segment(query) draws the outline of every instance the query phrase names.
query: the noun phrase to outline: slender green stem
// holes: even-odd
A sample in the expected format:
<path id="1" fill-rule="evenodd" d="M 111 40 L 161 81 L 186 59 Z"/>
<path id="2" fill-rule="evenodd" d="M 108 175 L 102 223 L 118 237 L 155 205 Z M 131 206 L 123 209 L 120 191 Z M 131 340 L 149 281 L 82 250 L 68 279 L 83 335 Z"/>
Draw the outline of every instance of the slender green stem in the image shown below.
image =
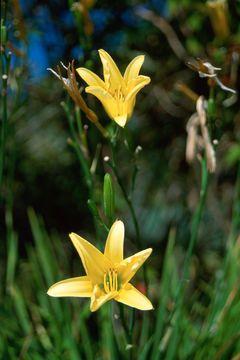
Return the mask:
<path id="1" fill-rule="evenodd" d="M 85 138 L 83 134 L 82 124 L 81 117 L 81 112 L 79 108 L 79 107 L 76 106 L 75 108 L 75 112 L 77 123 L 77 125 L 79 137 L 81 140 L 81 141 L 85 140 Z"/>
<path id="2" fill-rule="evenodd" d="M 134 149 L 134 147 L 132 141 L 128 125 L 127 124 L 124 128 L 124 134 L 126 146 L 131 157 L 133 162 L 133 166 L 132 173 L 130 190 L 128 198 L 131 199 L 134 191 L 136 177 L 138 172 L 139 168 L 137 164 L 137 149 L 142 147 L 138 147 L 135 152 Z"/>
<path id="3" fill-rule="evenodd" d="M 172 229 L 169 233 L 168 243 L 164 258 L 163 268 L 162 272 L 161 283 L 157 313 L 156 326 L 154 330 L 154 338 L 152 351 L 151 356 L 151 360 L 155 360 L 159 358 L 159 345 L 162 337 L 164 324 L 165 322 L 167 310 L 167 304 L 169 296 L 170 288 L 169 279 L 171 276 L 170 270 L 171 266 L 170 263 L 171 263 L 170 259 L 172 256 L 175 238 L 175 229 Z"/>
<path id="4" fill-rule="evenodd" d="M 186 284 L 188 274 L 191 257 L 192 254 L 196 243 L 199 226 L 202 214 L 202 212 L 205 202 L 208 188 L 209 180 L 209 173 L 207 169 L 207 163 L 205 155 L 204 157 L 201 161 L 202 181 L 199 202 L 193 218 L 193 222 L 191 236 L 186 256 L 184 263 L 184 266 L 179 286 L 177 291 L 176 300 L 176 309 L 178 306 L 178 299 L 180 299 L 181 298 L 180 293 L 181 295 L 185 282 Z M 170 320 L 171 320 L 174 310 L 170 315 Z"/>
<path id="5" fill-rule="evenodd" d="M 0 199 L 2 199 L 2 188 L 3 178 L 5 159 L 5 151 L 6 135 L 7 115 L 7 88 L 6 81 L 3 80 L 2 83 L 2 90 L 3 88 L 2 95 L 2 112 L 1 141 L 1 147 L 0 166 Z"/>
<path id="6" fill-rule="evenodd" d="M 109 141 L 111 148 L 112 152 L 113 162 L 109 161 L 108 162 L 108 163 L 111 167 L 113 170 L 116 177 L 118 183 L 122 191 L 125 200 L 127 204 L 131 214 L 135 229 L 136 235 L 136 240 L 137 246 L 139 251 L 142 250 L 142 242 L 141 240 L 139 227 L 137 219 L 134 208 L 133 206 L 131 197 L 129 196 L 128 195 L 116 165 L 116 157 L 114 145 L 112 141 L 111 140 Z M 145 264 L 143 264 L 143 274 L 144 282 L 146 286 L 146 292 L 148 295 L 148 281 L 147 277 Z"/>
<path id="7" fill-rule="evenodd" d="M 209 173 L 207 169 L 207 163 L 205 155 L 204 157 L 201 161 L 202 179 L 202 183 L 201 187 L 199 203 L 196 211 L 194 215 L 193 221 L 192 232 L 188 249 L 184 265 L 183 274 L 182 272 L 182 277 L 178 291 L 178 296 L 180 292 L 181 294 L 182 289 L 188 275 L 188 273 L 190 262 L 191 256 L 193 252 L 196 242 L 199 226 L 202 214 L 202 212 L 205 202 L 208 188 L 209 180 Z"/>
<path id="8" fill-rule="evenodd" d="M 225 277 L 230 265 L 234 247 L 234 243 L 235 243 L 240 225 L 240 161 L 238 165 L 236 184 L 235 187 L 235 192 L 234 201 L 232 209 L 232 221 L 230 233 L 228 239 L 226 253 L 222 267 L 222 271 L 220 272 L 221 276 L 218 277 L 216 281 L 215 288 L 218 289 L 222 287 L 222 283 L 225 281 Z M 209 319 L 207 326 L 209 332 L 212 327 L 213 323 L 216 318 L 216 313 L 215 309 L 218 308 L 216 305 L 218 301 L 223 300 L 218 297 L 214 301 L 211 307 Z M 226 298 L 226 293 L 223 292 L 221 296 Z M 231 286 L 228 282 L 227 285 L 231 287 Z"/>
<path id="9" fill-rule="evenodd" d="M 122 304 L 118 304 L 119 306 L 119 313 L 121 321 L 125 334 L 126 338 L 128 343 L 130 344 L 130 340 L 131 340 L 129 333 L 129 330 L 127 324 L 125 320 L 124 313 L 124 308 Z"/>
<path id="10" fill-rule="evenodd" d="M 131 200 L 134 190 L 136 177 L 139 169 L 137 163 L 136 165 L 136 160 L 134 160 L 134 164 L 132 172 L 131 185 L 129 195 L 129 197 Z"/>
<path id="11" fill-rule="evenodd" d="M 131 346 L 133 342 L 132 339 L 133 331 L 135 316 L 135 309 L 133 308 L 131 308 L 130 313 L 129 330 L 129 344 L 131 344 Z M 130 349 L 130 356 L 129 354 L 130 360 L 134 359 L 133 358 L 133 346 Z"/>
<path id="12" fill-rule="evenodd" d="M 130 310 L 130 314 L 129 327 L 127 324 L 124 315 L 124 308 L 122 304 L 117 304 L 119 305 L 119 309 L 120 319 L 123 327 L 127 342 L 127 345 L 130 347 L 128 348 L 129 354 L 129 360 L 132 360 L 133 358 L 133 350 L 132 337 L 134 324 L 135 310 L 136 309 L 132 308 Z"/>
<path id="13" fill-rule="evenodd" d="M 203 209 L 205 202 L 208 188 L 209 180 L 209 173 L 207 169 L 207 162 L 205 155 L 201 161 L 202 181 L 200 195 L 199 203 L 197 208 L 194 214 L 193 220 L 192 231 L 187 253 L 184 264 L 184 267 L 175 300 L 175 306 L 169 316 L 168 323 L 172 321 L 174 316 L 173 332 L 170 340 L 171 344 L 168 350 L 167 357 L 168 360 L 172 360 L 174 356 L 177 343 L 177 338 L 179 330 L 179 321 L 181 317 L 183 308 L 184 295 L 183 288 L 186 283 L 188 275 L 191 257 L 196 243 L 198 231 Z M 156 359 L 159 359 L 160 355 L 159 353 Z"/>
<path id="14" fill-rule="evenodd" d="M 66 103 L 62 103 L 62 105 L 66 113 L 69 125 L 72 138 L 74 142 L 74 147 L 76 151 L 78 158 L 83 170 L 85 176 L 86 182 L 90 192 L 90 197 L 92 200 L 93 195 L 92 190 L 93 192 L 92 178 L 91 173 L 89 167 L 79 146 L 78 145 L 78 140 L 76 132 L 74 126 L 73 119 L 70 108 Z"/>
<path id="15" fill-rule="evenodd" d="M 142 248 L 142 244 L 141 240 L 139 227 L 137 219 L 134 208 L 132 202 L 131 198 L 129 198 L 129 197 L 126 190 L 124 185 L 117 168 L 116 163 L 116 158 L 115 149 L 112 142 L 110 140 L 111 151 L 112 149 L 113 162 L 109 163 L 112 168 L 117 179 L 119 185 L 122 191 L 125 201 L 126 201 L 130 211 L 133 221 L 136 233 L 136 239 L 138 248 L 140 249 Z"/>
<path id="16" fill-rule="evenodd" d="M 5 44 L 1 44 L 1 65 L 0 63 L 1 71 L 1 85 L 2 89 L 1 94 L 2 114 L 1 129 L 1 142 L 0 153 L 1 151 L 0 158 L 0 203 L 2 200 L 3 196 L 2 191 L 3 179 L 5 163 L 5 149 L 6 145 L 7 127 L 7 116 L 8 118 L 7 109 L 7 92 L 8 82 L 9 68 L 11 57 L 11 53 L 8 53 L 8 55 L 6 55 L 6 51 Z M 1 32 L 2 30 L 2 26 L 4 26 L 5 19 L 1 21 Z M 4 10 L 4 15 L 6 18 L 6 8 L 5 10 L 6 3 L 5 6 L 3 4 Z"/>
<path id="17" fill-rule="evenodd" d="M 78 142 L 78 138 L 77 133 L 74 126 L 73 117 L 71 113 L 70 105 L 62 102 L 62 106 L 67 116 L 68 121 L 71 135 L 72 136 L 73 144 L 72 144 L 76 152 L 78 159 L 83 170 L 86 182 L 89 192 L 89 196 L 91 200 L 95 203 L 95 199 L 93 183 L 92 175 L 90 170 L 90 166 L 85 158 L 81 149 Z M 97 237 L 100 241 L 100 231 L 97 222 L 95 218 L 93 219 Z"/>
<path id="18" fill-rule="evenodd" d="M 8 4 L 8 0 L 4 0 L 6 1 L 1 1 L 1 14 L 2 14 L 1 18 L 3 19 L 4 23 L 6 22 L 7 12 Z"/>
<path id="19" fill-rule="evenodd" d="M 228 245 L 230 252 L 232 249 L 237 236 L 238 231 L 240 224 L 240 161 L 238 165 L 236 184 L 235 187 L 235 193 L 233 207 L 232 216 L 232 220 L 231 229 L 228 241 Z"/>

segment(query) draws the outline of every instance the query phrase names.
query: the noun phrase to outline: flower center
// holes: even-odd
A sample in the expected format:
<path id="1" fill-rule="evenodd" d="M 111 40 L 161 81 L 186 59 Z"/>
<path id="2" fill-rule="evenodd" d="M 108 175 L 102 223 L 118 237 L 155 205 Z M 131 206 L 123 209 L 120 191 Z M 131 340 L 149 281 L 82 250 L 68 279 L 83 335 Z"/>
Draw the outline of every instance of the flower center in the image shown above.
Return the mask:
<path id="1" fill-rule="evenodd" d="M 116 101 L 124 101 L 125 99 L 125 97 L 121 86 L 118 87 L 118 88 L 114 90 L 114 94 L 113 95 Z"/>
<path id="2" fill-rule="evenodd" d="M 104 273 L 104 289 L 106 293 L 117 291 L 118 291 L 118 281 L 117 272 L 115 270 L 111 269 L 109 271 Z"/>
<path id="3" fill-rule="evenodd" d="M 117 105 L 117 110 L 119 117 L 124 112 L 124 108 L 125 98 L 123 90 L 121 86 L 118 87 L 118 88 L 114 90 L 113 97 L 115 98 Z"/>

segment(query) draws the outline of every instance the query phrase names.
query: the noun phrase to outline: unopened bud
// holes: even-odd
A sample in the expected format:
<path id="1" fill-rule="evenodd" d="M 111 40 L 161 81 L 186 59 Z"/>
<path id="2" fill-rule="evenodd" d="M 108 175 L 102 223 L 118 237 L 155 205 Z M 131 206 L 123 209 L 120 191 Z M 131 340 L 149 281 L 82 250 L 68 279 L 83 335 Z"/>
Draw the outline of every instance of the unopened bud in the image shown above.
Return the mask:
<path id="1" fill-rule="evenodd" d="M 108 162 L 110 160 L 109 156 L 105 156 L 103 160 L 106 162 Z"/>
<path id="2" fill-rule="evenodd" d="M 7 39 L 7 30 L 6 26 L 1 24 L 1 45 L 4 45 L 6 43 Z"/>
<path id="3" fill-rule="evenodd" d="M 207 110 L 208 114 L 214 114 L 216 110 L 215 101 L 213 98 L 210 98 L 208 101 Z"/>
<path id="4" fill-rule="evenodd" d="M 115 197 L 114 186 L 112 178 L 110 174 L 108 172 L 104 177 L 103 197 L 103 205 L 105 214 L 109 221 L 111 224 L 114 217 L 115 211 Z"/>

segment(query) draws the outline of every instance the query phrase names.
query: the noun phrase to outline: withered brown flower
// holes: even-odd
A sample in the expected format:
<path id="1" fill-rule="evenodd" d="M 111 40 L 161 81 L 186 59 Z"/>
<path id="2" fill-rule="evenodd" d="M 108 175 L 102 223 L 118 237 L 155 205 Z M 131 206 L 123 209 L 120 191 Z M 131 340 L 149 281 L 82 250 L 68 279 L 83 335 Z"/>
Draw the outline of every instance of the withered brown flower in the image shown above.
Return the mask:
<path id="1" fill-rule="evenodd" d="M 207 167 L 209 172 L 213 173 L 216 169 L 216 161 L 215 152 L 211 142 L 207 126 L 206 112 L 204 108 L 204 97 L 200 96 L 196 103 L 196 108 L 197 112 L 192 115 L 189 120 L 187 124 L 187 131 L 188 133 L 186 149 L 186 160 L 191 164 L 195 158 L 197 154 L 198 150 L 203 148 L 206 152 L 207 162 Z M 199 135 L 198 131 L 199 127 L 202 133 Z"/>
<path id="2" fill-rule="evenodd" d="M 88 107 L 86 103 L 82 97 L 79 91 L 76 79 L 74 65 L 74 61 L 73 59 L 70 65 L 70 62 L 67 68 L 61 61 L 61 64 L 66 71 L 67 69 L 68 78 L 64 78 L 62 75 L 61 69 L 59 65 L 57 67 L 58 73 L 56 73 L 53 69 L 49 68 L 47 69 L 49 70 L 57 77 L 61 80 L 64 86 L 75 103 L 86 115 L 86 116 L 90 121 L 94 123 L 98 121 L 98 118 L 96 114 L 89 108 Z"/>
<path id="3" fill-rule="evenodd" d="M 236 94 L 236 91 L 224 85 L 219 79 L 217 75 L 217 71 L 220 71 L 221 69 L 214 66 L 209 62 L 203 60 L 199 58 L 196 59 L 197 63 L 194 63 L 189 61 L 188 64 L 192 69 L 198 71 L 200 77 L 206 77 L 212 79 L 211 84 L 218 84 L 222 90 L 230 92 L 234 94 Z"/>

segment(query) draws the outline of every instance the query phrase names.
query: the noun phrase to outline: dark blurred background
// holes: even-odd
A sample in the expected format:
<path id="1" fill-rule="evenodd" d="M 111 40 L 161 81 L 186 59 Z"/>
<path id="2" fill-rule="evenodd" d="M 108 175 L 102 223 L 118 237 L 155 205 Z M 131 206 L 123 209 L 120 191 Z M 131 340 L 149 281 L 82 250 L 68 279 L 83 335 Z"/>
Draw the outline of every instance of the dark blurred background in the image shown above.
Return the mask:
<path id="1" fill-rule="evenodd" d="M 170 226 L 177 225 L 177 242 L 185 246 L 189 239 L 191 214 L 198 202 L 200 183 L 200 166 L 197 160 L 190 166 L 185 161 L 186 131 L 187 120 L 195 110 L 194 102 L 179 89 L 179 80 L 199 95 L 208 96 L 207 80 L 191 69 L 186 63 L 198 57 L 222 68 L 219 76 L 224 84 L 230 87 L 239 88 L 239 74 L 232 80 L 231 73 L 233 53 L 239 54 L 240 24 L 240 1 L 229 1 L 227 13 L 229 33 L 225 39 L 214 32 L 206 1 L 176 0 L 130 1 L 86 1 L 86 13 L 78 12 L 80 2 L 56 1 L 13 0 L 10 4 L 8 13 L 9 29 L 9 48 L 13 53 L 9 83 L 9 107 L 10 121 L 16 135 L 13 142 L 9 134 L 8 157 L 15 156 L 14 207 L 15 230 L 19 233 L 20 250 L 24 256 L 25 243 L 33 241 L 26 212 L 29 205 L 43 216 L 47 229 L 56 229 L 64 237 L 71 231 L 89 232 L 92 225 L 92 218 L 86 204 L 88 195 L 82 172 L 72 148 L 68 145 L 69 131 L 67 120 L 60 103 L 67 98 L 62 84 L 47 68 L 55 69 L 61 60 L 65 65 L 75 58 L 75 67 L 81 66 L 88 67 L 102 77 L 102 67 L 97 51 L 102 48 L 109 52 L 123 73 L 127 65 L 136 55 L 145 54 L 145 61 L 140 73 L 151 77 L 151 83 L 138 94 L 134 113 L 129 125 L 135 146 L 141 145 L 143 149 L 139 157 L 140 170 L 134 195 L 134 201 L 141 226 L 144 242 L 160 250 L 164 247 Z M 219 141 L 217 149 L 217 172 L 212 176 L 210 189 L 197 247 L 199 258 L 214 250 L 218 257 L 224 247 L 230 224 L 236 166 L 240 153 L 239 104 L 237 100 L 230 106 L 224 106 L 224 101 L 232 95 L 217 88 L 217 117 L 213 137 Z M 94 126 L 83 116 L 83 123 L 88 125 L 88 139 L 92 157 L 98 144 L 102 144 L 95 180 L 95 186 L 99 208 L 101 207 L 101 191 L 104 172 L 110 170 L 103 164 L 102 157 L 110 154 L 108 147 Z M 94 98 L 83 91 L 83 96 L 91 108 L 98 114 L 102 124 L 107 127 L 110 122 L 100 103 Z M 128 153 L 119 141 L 118 157 L 122 174 L 127 185 L 130 177 Z M 129 216 L 117 185 L 117 217 L 126 220 Z M 127 231 L 128 237 L 134 236 L 134 231 L 129 220 Z M 79 87 L 85 87 L 85 83 L 78 77 Z"/>

